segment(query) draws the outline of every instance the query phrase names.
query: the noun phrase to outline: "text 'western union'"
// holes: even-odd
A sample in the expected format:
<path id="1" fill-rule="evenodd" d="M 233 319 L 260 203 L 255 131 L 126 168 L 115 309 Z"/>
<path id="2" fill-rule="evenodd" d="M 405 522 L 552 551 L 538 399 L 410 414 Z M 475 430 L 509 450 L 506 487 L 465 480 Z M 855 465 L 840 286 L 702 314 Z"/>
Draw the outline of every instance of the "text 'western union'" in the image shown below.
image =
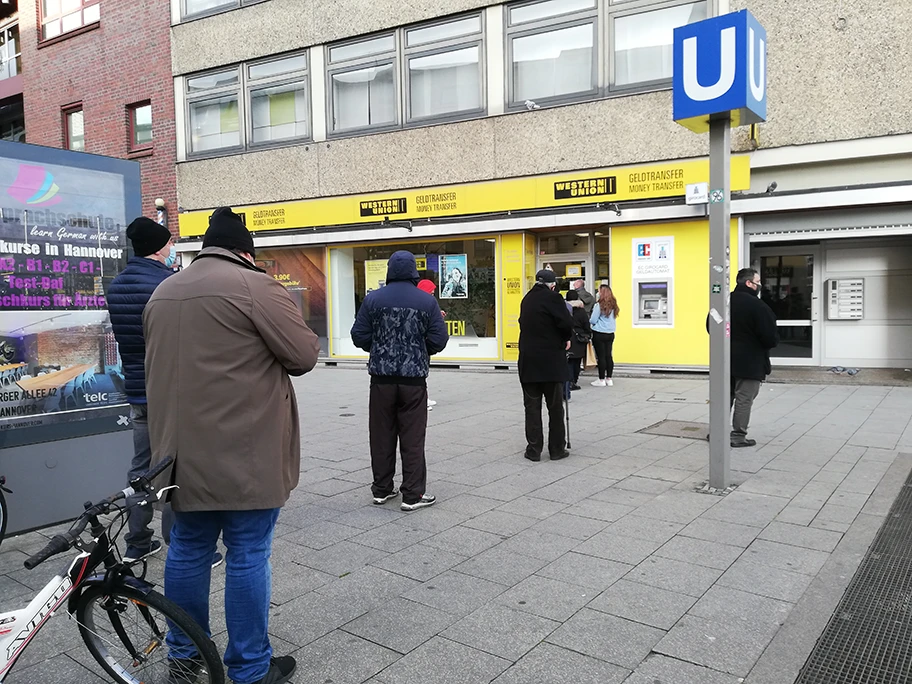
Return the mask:
<path id="1" fill-rule="evenodd" d="M 601 177 L 571 181 L 563 181 L 554 183 L 554 199 L 568 199 L 581 197 L 614 195 L 617 191 L 616 178 L 614 175 L 609 177 Z"/>
<path id="2" fill-rule="evenodd" d="M 407 203 L 406 198 L 393 198 L 387 199 L 360 201 L 360 214 L 363 217 L 378 216 L 385 216 L 393 214 L 402 214 L 407 212 Z"/>

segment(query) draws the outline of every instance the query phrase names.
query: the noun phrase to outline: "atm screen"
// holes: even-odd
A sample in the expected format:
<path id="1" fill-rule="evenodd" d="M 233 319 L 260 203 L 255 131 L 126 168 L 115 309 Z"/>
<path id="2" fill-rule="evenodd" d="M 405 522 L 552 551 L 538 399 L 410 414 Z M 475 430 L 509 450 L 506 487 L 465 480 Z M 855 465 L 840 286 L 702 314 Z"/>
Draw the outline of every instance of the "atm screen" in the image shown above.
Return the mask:
<path id="1" fill-rule="evenodd" d="M 655 310 L 653 309 L 658 309 L 658 302 L 656 301 L 645 301 L 644 304 L 644 309 Z"/>

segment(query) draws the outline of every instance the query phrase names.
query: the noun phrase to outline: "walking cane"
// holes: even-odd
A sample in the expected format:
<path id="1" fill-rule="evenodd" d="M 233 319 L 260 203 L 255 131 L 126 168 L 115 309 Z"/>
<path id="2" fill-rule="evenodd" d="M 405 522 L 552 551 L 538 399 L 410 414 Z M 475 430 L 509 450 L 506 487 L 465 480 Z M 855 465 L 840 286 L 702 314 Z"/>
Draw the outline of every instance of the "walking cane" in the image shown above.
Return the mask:
<path id="1" fill-rule="evenodd" d="M 569 406 L 569 399 L 565 396 L 565 404 L 566 426 L 566 446 L 568 450 L 572 448 L 570 438 L 570 429 Z"/>

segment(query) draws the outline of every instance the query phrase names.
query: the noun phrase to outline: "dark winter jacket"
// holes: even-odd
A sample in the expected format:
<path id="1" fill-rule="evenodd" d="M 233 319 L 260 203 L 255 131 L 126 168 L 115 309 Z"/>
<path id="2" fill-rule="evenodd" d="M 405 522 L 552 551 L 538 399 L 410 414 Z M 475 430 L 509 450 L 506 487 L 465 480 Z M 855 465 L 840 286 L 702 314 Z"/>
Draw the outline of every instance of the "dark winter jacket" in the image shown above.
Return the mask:
<path id="1" fill-rule="evenodd" d="M 585 287 L 581 287 L 576 290 L 580 301 L 582 301 L 586 314 L 591 316 L 593 310 L 596 302 L 595 296 L 587 291 Z"/>
<path id="2" fill-rule="evenodd" d="M 571 337 L 571 347 L 568 355 L 572 358 L 585 358 L 587 353 L 588 340 L 591 340 L 592 332 L 589 317 L 585 310 L 585 302 L 581 299 L 568 302 L 572 306 L 571 313 L 573 324 L 573 333 Z"/>
<path id="3" fill-rule="evenodd" d="M 730 301 L 731 321 L 731 377 L 764 381 L 771 371 L 769 351 L 778 345 L 779 339 L 775 316 L 769 306 L 756 297 L 756 293 L 745 285 L 738 285 L 732 293 Z"/>
<path id="4" fill-rule="evenodd" d="M 566 342 L 571 339 L 573 322 L 566 303 L 560 294 L 541 284 L 536 284 L 524 297 L 521 304 L 519 320 L 520 329 L 518 369 L 521 383 L 565 382 L 569 376 L 566 352 Z"/>
<path id="5" fill-rule="evenodd" d="M 389 259 L 386 286 L 367 294 L 356 317 L 351 333 L 353 344 L 370 353 L 368 368 L 374 384 L 403 384 L 424 386 L 429 372 L 429 357 L 443 350 L 448 342 L 448 335 L 436 298 L 416 288 L 419 279 L 414 256 L 408 251 L 397 251 Z"/>
<path id="6" fill-rule="evenodd" d="M 172 270 L 156 260 L 135 256 L 130 258 L 126 267 L 111 283 L 108 290 L 107 301 L 111 323 L 123 365 L 125 388 L 128 403 L 147 404 L 144 363 L 146 350 L 143 327 L 143 312 L 151 296 L 160 283 L 173 274 Z"/>

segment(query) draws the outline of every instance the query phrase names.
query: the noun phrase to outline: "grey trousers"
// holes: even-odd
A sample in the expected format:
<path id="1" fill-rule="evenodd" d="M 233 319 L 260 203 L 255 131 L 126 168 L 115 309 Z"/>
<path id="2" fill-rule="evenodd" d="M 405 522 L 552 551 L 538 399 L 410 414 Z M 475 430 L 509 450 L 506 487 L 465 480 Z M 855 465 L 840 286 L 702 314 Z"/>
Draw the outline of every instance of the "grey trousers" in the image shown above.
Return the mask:
<path id="1" fill-rule="evenodd" d="M 133 427 L 134 455 L 128 475 L 128 480 L 143 474 L 149 470 L 152 455 L 148 425 L 147 404 L 131 404 L 131 415 Z M 154 512 L 152 506 L 135 506 L 136 502 L 142 500 L 142 495 L 134 495 L 127 504 L 131 506 L 128 522 L 128 531 L 124 538 L 128 546 L 140 549 L 149 549 L 154 534 L 150 527 Z M 170 533 L 173 516 L 170 504 L 165 504 L 162 514 L 162 537 L 167 545 L 170 540 Z"/>
<path id="2" fill-rule="evenodd" d="M 733 408 L 732 419 L 732 428 L 730 438 L 732 442 L 741 442 L 745 440 L 749 424 L 752 405 L 759 393 L 763 381 L 731 377 L 731 403 Z"/>

